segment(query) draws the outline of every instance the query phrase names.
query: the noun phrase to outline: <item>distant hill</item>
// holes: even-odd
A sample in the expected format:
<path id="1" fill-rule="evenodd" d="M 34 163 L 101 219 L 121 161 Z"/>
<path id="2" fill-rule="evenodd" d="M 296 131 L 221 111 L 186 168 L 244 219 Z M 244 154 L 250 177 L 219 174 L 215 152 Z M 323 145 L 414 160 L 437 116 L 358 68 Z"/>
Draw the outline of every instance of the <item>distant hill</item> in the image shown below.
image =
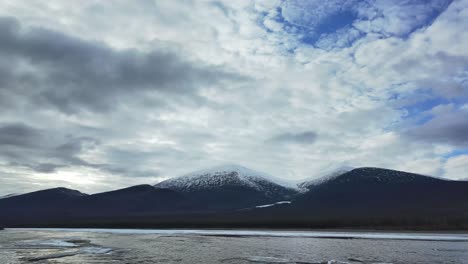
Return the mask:
<path id="1" fill-rule="evenodd" d="M 188 199 L 181 194 L 168 189 L 158 189 L 150 185 L 139 185 L 123 189 L 91 195 L 87 195 L 74 190 L 63 188 L 57 188 L 39 191 L 0 200 L 0 222 L 28 223 L 32 221 L 43 223 L 59 221 L 75 221 L 83 219 L 94 219 L 98 218 L 107 219 L 114 217 L 121 218 L 125 218 L 138 216 L 185 212 L 192 210 L 191 203 Z"/>
<path id="2" fill-rule="evenodd" d="M 66 207 L 74 201 L 87 196 L 88 195 L 78 191 L 65 188 L 53 188 L 20 195 L 14 196 L 8 198 L 0 199 L 0 227 L 3 222 L 20 222 L 24 221 L 26 222 L 34 220 L 32 219 L 51 218 L 58 218 L 63 216 L 63 211 L 56 209 Z"/>

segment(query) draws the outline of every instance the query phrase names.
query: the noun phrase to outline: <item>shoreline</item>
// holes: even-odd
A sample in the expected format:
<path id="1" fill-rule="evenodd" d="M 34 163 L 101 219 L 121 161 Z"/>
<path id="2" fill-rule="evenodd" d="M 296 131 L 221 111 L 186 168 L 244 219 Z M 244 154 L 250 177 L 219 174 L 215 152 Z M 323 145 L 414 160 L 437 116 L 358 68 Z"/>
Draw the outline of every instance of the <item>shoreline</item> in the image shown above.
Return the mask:
<path id="1" fill-rule="evenodd" d="M 347 228 L 321 229 L 276 228 L 137 228 L 139 227 L 131 228 L 107 228 L 103 227 L 99 228 L 93 227 L 15 227 L 13 228 L 4 228 L 0 230 L 9 231 L 7 230 L 19 231 L 23 230 L 28 231 L 64 231 L 73 230 L 86 232 L 99 231 L 147 231 L 145 232 L 154 231 L 168 232 L 173 231 L 208 231 L 214 232 L 218 231 L 237 232 L 269 232 L 276 233 L 289 232 L 294 233 L 307 232 L 314 233 L 312 232 L 323 233 L 338 233 L 353 234 L 351 233 L 362 234 L 364 233 L 373 234 L 447 234 L 468 235 L 468 230 L 424 230 L 390 229 L 351 229 Z"/>
<path id="2" fill-rule="evenodd" d="M 31 230 L 35 229 L 40 230 L 80 229 L 104 230 L 169 230 L 198 230 L 215 231 L 219 230 L 230 231 L 248 231 L 293 232 L 325 232 L 368 233 L 408 233 L 415 234 L 419 233 L 430 234 L 468 234 L 468 230 L 464 229 L 426 229 L 422 228 L 416 229 L 409 229 L 387 228 L 385 227 L 381 228 L 369 227 L 351 228 L 347 227 L 341 228 L 306 228 L 294 227 L 288 228 L 280 227 L 276 228 L 264 227 L 202 227 L 193 226 L 167 227 L 156 226 L 152 227 L 144 226 L 140 227 L 136 226 L 134 227 L 124 226 L 120 227 L 92 226 L 28 226 L 20 227 L 16 226 L 10 227 L 0 227 L 0 231 L 7 230 Z"/>

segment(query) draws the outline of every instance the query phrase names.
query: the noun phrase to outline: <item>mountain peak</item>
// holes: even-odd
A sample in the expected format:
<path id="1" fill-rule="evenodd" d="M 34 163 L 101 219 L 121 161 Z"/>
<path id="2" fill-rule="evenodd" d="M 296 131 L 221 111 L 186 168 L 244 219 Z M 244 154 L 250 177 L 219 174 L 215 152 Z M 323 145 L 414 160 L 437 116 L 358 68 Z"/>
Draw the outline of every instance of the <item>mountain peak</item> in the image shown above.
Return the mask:
<path id="1" fill-rule="evenodd" d="M 325 184 L 361 183 L 376 184 L 382 183 L 389 184 L 401 184 L 417 182 L 432 182 L 443 181 L 444 179 L 414 173 L 375 167 L 358 167 L 360 168 L 343 167 L 328 173 L 321 177 L 304 181 L 298 184 L 298 187 L 302 190 L 306 191 L 313 187 Z"/>
<path id="2" fill-rule="evenodd" d="M 265 173 L 261 172 L 236 164 L 223 164 L 221 165 L 220 165 L 195 171 L 191 173 L 183 175 L 182 177 L 186 176 L 190 177 L 191 176 L 197 176 L 205 174 L 214 174 L 228 172 L 236 172 L 240 175 L 254 175 L 267 178 L 272 176 Z"/>
<path id="3" fill-rule="evenodd" d="M 242 166 L 233 164 L 227 164 L 197 171 L 164 181 L 154 185 L 159 188 L 166 188 L 180 190 L 189 190 L 211 188 L 227 185 L 242 185 L 255 188 L 255 189 L 259 188 L 257 181 L 267 181 L 264 177 L 266 174 L 252 170 Z"/>
<path id="4" fill-rule="evenodd" d="M 266 173 L 247 168 L 243 166 L 235 164 L 224 164 L 217 166 L 200 170 L 161 182 L 155 185 L 156 187 L 161 188 L 183 189 L 204 188 L 226 185 L 245 185 L 257 189 L 261 188 L 260 185 L 267 182 L 274 184 L 284 186 L 283 182 Z"/>
<path id="5" fill-rule="evenodd" d="M 260 172 L 238 165 L 228 164 L 201 170 L 178 177 L 166 180 L 155 185 L 156 188 L 166 188 L 175 191 L 185 193 L 190 193 L 191 197 L 199 204 L 203 204 L 211 208 L 247 208 L 261 204 L 269 204 L 286 200 L 297 191 L 275 182 L 270 175 Z"/>
<path id="6" fill-rule="evenodd" d="M 65 195 L 74 196 L 85 196 L 87 195 L 77 190 L 67 188 L 63 187 L 58 187 L 56 188 L 48 189 L 40 191 L 38 192 L 45 192 L 61 194 Z"/>
<path id="7" fill-rule="evenodd" d="M 401 184 L 419 182 L 436 182 L 444 180 L 435 177 L 401 171 L 374 167 L 359 167 L 361 168 L 356 168 L 333 178 L 322 182 L 323 183 L 344 183 L 355 182 L 370 183 Z"/>

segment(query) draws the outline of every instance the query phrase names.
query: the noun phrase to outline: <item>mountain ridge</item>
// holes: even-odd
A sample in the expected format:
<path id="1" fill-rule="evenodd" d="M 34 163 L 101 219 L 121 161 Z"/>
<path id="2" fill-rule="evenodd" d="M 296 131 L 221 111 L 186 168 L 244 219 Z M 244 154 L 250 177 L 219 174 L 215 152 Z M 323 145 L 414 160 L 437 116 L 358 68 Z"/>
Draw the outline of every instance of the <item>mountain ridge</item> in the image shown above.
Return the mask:
<path id="1" fill-rule="evenodd" d="M 266 173 L 251 169 L 240 165 L 234 164 L 223 164 L 225 165 L 214 166 L 216 167 L 207 168 L 188 173 L 181 176 L 168 179 L 159 183 L 155 184 L 156 187 L 167 187 L 180 188 L 182 189 L 186 188 L 190 188 L 190 182 L 195 180 L 199 182 L 198 186 L 203 187 L 202 184 L 210 185 L 223 184 L 222 182 L 214 183 L 210 181 L 209 177 L 199 180 L 196 178 L 201 178 L 205 175 L 211 176 L 216 175 L 224 175 L 235 172 L 237 175 L 238 180 L 252 187 L 256 188 L 260 187 L 254 181 L 269 181 L 278 185 L 286 187 L 292 187 L 293 184 L 288 183 L 284 180 L 274 177 Z M 205 179 L 205 182 L 200 182 Z"/>
<path id="2" fill-rule="evenodd" d="M 165 184 L 155 185 L 139 185 L 112 191 L 88 195 L 75 190 L 60 188 L 49 189 L 3 199 L 0 199 L 0 225 L 8 227 L 13 226 L 130 227 L 293 227 L 301 228 L 322 227 L 374 227 L 387 226 L 403 228 L 423 228 L 468 229 L 468 182 L 446 180 L 414 173 L 371 167 L 360 167 L 341 174 L 315 181 L 304 193 L 286 188 L 245 170 L 217 169 L 200 172 L 185 178 L 196 182 L 199 177 L 208 177 L 208 180 L 214 180 L 212 185 L 202 181 L 197 185 L 177 185 L 173 188 Z"/>

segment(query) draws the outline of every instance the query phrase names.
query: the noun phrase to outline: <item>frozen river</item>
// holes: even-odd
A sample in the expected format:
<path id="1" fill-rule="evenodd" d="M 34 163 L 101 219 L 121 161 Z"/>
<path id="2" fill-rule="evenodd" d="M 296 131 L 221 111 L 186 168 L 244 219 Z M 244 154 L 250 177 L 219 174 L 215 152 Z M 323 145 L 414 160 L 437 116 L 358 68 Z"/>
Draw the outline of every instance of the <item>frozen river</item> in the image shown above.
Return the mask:
<path id="1" fill-rule="evenodd" d="M 125 263 L 130 264 L 149 263 L 458 263 L 468 263 L 468 235 L 462 234 L 350 232 L 286 231 L 192 230 L 156 230 L 100 229 L 8 229 L 0 232 L 0 264 L 27 263 Z"/>

